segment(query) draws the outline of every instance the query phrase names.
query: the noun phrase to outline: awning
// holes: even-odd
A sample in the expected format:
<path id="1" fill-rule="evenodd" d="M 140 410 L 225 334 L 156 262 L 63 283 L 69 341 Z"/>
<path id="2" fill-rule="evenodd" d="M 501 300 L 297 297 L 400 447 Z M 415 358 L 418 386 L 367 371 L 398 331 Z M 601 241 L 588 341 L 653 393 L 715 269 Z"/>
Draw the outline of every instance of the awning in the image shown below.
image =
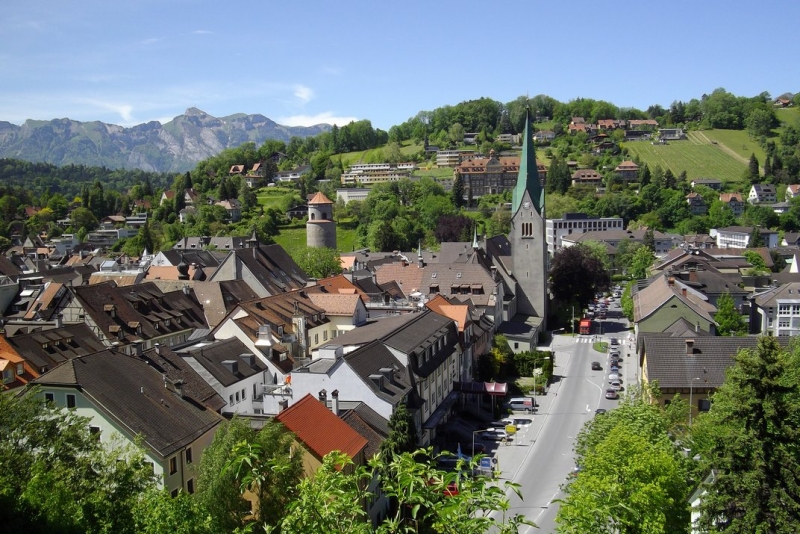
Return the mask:
<path id="1" fill-rule="evenodd" d="M 433 429 L 437 427 L 439 423 L 452 407 L 458 397 L 458 391 L 453 389 L 439 406 L 423 424 L 423 429 Z"/>
<path id="2" fill-rule="evenodd" d="M 486 394 L 498 396 L 505 396 L 508 391 L 507 383 L 487 382 L 454 382 L 454 390 L 466 393 L 481 394 Z"/>

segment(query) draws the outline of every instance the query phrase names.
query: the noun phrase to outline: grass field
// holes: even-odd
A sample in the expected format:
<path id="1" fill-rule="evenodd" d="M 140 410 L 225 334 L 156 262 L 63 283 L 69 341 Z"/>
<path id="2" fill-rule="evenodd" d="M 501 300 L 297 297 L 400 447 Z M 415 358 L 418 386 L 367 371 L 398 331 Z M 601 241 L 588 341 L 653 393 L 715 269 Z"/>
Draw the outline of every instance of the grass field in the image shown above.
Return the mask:
<path id="1" fill-rule="evenodd" d="M 747 167 L 746 160 L 742 161 L 739 157 L 739 153 L 730 146 L 730 151 L 726 149 L 727 145 L 713 144 L 714 139 L 710 131 L 703 132 L 689 132 L 688 139 L 679 141 L 671 141 L 666 145 L 655 145 L 645 141 L 628 142 L 623 145 L 632 156 L 637 156 L 642 163 L 647 163 L 651 170 L 656 166 L 670 170 L 677 176 L 685 170 L 689 179 L 702 178 L 715 178 L 727 182 L 741 182 L 743 174 Z M 746 154 L 749 159 L 752 150 Z M 753 141 L 754 146 L 758 145 Z"/>
<path id="2" fill-rule="evenodd" d="M 299 249 L 306 246 L 306 231 L 305 227 L 290 227 L 288 228 L 281 228 L 280 233 L 273 237 L 277 243 L 281 245 L 291 257 Z M 357 233 L 355 227 L 350 228 L 340 224 L 337 227 L 337 248 L 341 253 L 350 252 L 358 247 L 357 242 Z"/>

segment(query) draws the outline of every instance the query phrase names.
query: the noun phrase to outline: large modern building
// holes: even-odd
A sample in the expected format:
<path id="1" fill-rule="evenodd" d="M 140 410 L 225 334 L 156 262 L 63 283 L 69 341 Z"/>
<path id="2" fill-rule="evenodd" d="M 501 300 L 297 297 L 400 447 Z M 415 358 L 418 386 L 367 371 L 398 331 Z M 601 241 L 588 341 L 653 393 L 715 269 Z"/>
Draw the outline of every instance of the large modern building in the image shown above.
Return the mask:
<path id="1" fill-rule="evenodd" d="M 546 219 L 546 234 L 547 250 L 550 255 L 554 254 L 557 250 L 563 246 L 562 242 L 562 238 L 574 234 L 580 234 L 588 232 L 603 232 L 612 230 L 619 231 L 624 230 L 624 223 L 623 219 L 618 217 L 604 218 L 593 218 L 584 213 L 566 213 L 561 219 Z"/>

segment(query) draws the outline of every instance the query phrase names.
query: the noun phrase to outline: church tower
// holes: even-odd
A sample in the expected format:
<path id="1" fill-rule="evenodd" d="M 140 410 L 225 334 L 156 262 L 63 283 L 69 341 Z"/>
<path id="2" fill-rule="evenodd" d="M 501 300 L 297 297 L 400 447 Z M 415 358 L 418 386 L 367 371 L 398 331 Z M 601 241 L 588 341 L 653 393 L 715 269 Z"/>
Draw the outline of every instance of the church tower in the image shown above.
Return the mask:
<path id="1" fill-rule="evenodd" d="M 530 125 L 530 110 L 527 110 L 522 151 L 517 181 L 512 194 L 512 211 L 511 229 L 508 237 L 511 247 L 513 274 L 516 281 L 516 291 L 517 313 L 539 317 L 542 319 L 541 332 L 546 330 L 548 291 L 547 293 L 548 275 L 547 271 L 548 261 L 545 234 L 545 194 L 538 173 L 535 151 L 532 145 L 532 133 Z"/>

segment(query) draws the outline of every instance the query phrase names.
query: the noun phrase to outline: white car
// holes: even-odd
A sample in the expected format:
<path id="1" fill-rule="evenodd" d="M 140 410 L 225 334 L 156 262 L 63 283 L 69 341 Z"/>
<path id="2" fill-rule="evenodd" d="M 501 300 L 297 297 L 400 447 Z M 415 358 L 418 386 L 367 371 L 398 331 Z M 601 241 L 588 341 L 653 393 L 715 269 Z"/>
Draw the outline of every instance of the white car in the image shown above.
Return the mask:
<path id="1" fill-rule="evenodd" d="M 620 381 L 620 378 L 618 374 L 614 373 L 610 374 L 609 373 L 608 380 L 609 382 Z"/>
<path id="2" fill-rule="evenodd" d="M 504 441 L 508 439 L 508 434 L 505 429 L 499 428 L 489 428 L 484 431 L 480 434 L 481 438 L 485 440 L 496 441 Z"/>

